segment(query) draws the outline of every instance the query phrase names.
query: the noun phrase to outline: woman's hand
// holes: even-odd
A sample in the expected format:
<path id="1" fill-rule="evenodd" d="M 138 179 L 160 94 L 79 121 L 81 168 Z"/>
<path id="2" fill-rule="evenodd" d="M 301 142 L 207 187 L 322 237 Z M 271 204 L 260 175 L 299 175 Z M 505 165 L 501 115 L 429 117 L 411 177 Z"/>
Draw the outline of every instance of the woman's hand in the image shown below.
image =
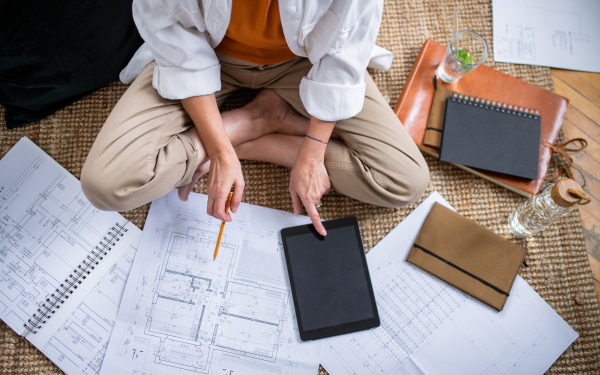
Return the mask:
<path id="1" fill-rule="evenodd" d="M 201 143 L 198 147 L 203 147 L 210 161 L 210 165 L 206 184 L 208 192 L 207 214 L 223 221 L 232 221 L 231 215 L 224 212 L 229 193 L 235 186 L 230 206 L 231 212 L 235 213 L 240 205 L 245 184 L 239 160 L 224 127 L 214 94 L 207 95 L 192 97 L 181 100 L 182 105 L 191 118 L 197 130 Z"/>
<path id="2" fill-rule="evenodd" d="M 228 222 L 232 220 L 231 215 L 225 212 L 225 207 L 230 191 L 235 187 L 230 206 L 231 211 L 235 213 L 240 205 L 243 191 L 245 185 L 240 163 L 234 151 L 233 154 L 218 154 L 212 157 L 206 185 L 208 197 L 207 214 L 220 220 Z"/>
<path id="3" fill-rule="evenodd" d="M 323 236 L 327 235 L 325 229 L 320 220 L 320 216 L 316 207 L 320 204 L 322 196 L 328 192 L 330 188 L 330 182 L 328 174 L 322 161 L 314 160 L 304 157 L 301 159 L 297 159 L 295 164 L 291 172 L 289 189 L 295 214 L 298 215 L 302 210 L 303 205 L 313 224 L 318 232 Z"/>
<path id="4" fill-rule="evenodd" d="M 291 171 L 289 189 L 295 214 L 298 215 L 302 210 L 303 205 L 313 224 L 318 232 L 324 236 L 327 234 L 325 229 L 320 220 L 320 216 L 317 210 L 317 205 L 319 205 L 324 194 L 329 192 L 331 185 L 327 171 L 324 164 L 324 157 L 327 143 L 335 125 L 335 122 L 327 122 L 311 117 L 309 128 L 307 133 L 311 138 L 305 137 L 296 157 L 295 163 Z"/>

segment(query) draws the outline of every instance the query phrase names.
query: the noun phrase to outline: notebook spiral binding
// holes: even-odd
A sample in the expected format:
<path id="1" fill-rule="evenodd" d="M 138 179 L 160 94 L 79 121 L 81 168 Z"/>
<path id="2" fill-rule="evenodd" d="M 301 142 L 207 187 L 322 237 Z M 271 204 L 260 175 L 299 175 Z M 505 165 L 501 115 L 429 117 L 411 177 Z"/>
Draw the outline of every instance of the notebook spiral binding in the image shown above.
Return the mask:
<path id="1" fill-rule="evenodd" d="M 25 329 L 30 333 L 35 334 L 60 307 L 78 287 L 103 259 L 116 244 L 127 230 L 124 225 L 116 223 L 95 247 L 68 277 L 64 281 L 55 291 L 48 296 L 45 301 L 33 316 L 24 325 Z"/>
<path id="2" fill-rule="evenodd" d="M 539 115 L 539 111 L 537 110 L 509 104 L 501 102 L 492 101 L 487 99 L 461 94 L 455 92 L 451 99 L 452 101 L 474 106 L 499 112 L 521 116 L 528 118 L 537 119 Z"/>

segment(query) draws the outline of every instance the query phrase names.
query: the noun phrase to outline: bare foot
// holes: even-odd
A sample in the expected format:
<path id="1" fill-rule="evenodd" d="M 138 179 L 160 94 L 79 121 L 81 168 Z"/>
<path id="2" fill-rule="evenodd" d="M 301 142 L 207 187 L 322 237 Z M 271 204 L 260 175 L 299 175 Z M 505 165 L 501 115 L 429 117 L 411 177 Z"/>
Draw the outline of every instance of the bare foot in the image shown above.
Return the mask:
<path id="1" fill-rule="evenodd" d="M 268 122 L 275 133 L 290 135 L 304 135 L 308 128 L 309 120 L 298 113 L 278 94 L 274 90 L 266 89 L 260 92 L 255 99 L 257 109 L 263 113 L 263 119 Z"/>
<path id="2" fill-rule="evenodd" d="M 247 106 L 243 107 L 249 110 L 255 123 L 259 123 L 265 128 L 264 132 L 260 133 L 254 132 L 259 135 L 254 138 L 255 139 L 261 136 L 274 133 L 297 136 L 304 136 L 308 129 L 309 119 L 296 112 L 282 97 L 273 90 L 269 89 L 263 89 Z M 342 139 L 335 131 L 331 134 L 331 138 L 338 139 Z"/>
<path id="3" fill-rule="evenodd" d="M 178 196 L 181 201 L 187 201 L 189 196 L 189 195 L 198 181 L 204 174 L 208 173 L 210 165 L 210 160 L 207 161 L 199 165 L 193 175 L 190 183 L 178 187 Z"/>
<path id="4" fill-rule="evenodd" d="M 268 89 L 264 89 L 249 103 L 244 107 L 230 111 L 221 114 L 228 135 L 234 147 L 238 145 L 268 134 L 277 133 L 291 135 L 301 135 L 305 134 L 308 128 L 309 120 L 299 114 L 282 98 L 275 91 Z"/>

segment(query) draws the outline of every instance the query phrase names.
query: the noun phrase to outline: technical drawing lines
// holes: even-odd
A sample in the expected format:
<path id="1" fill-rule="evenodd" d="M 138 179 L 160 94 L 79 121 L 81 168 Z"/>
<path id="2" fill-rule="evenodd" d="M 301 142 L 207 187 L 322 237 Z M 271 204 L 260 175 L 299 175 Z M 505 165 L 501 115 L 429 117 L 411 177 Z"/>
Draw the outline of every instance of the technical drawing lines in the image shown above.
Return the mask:
<path id="1" fill-rule="evenodd" d="M 170 367 L 185 369 L 190 371 L 206 373 L 206 367 L 208 362 L 209 350 L 207 345 L 198 345 L 167 339 L 161 341 L 160 348 L 155 358 L 155 363 L 160 364 L 167 365 Z"/>
<path id="2" fill-rule="evenodd" d="M 220 323 L 215 329 L 213 341 L 216 346 L 244 352 L 248 355 L 276 361 L 276 353 L 278 348 L 288 296 L 286 291 L 278 290 L 239 283 L 229 282 L 225 298 L 226 304 L 219 310 Z"/>
<path id="3" fill-rule="evenodd" d="M 458 309 L 465 299 L 464 295 L 456 293 L 448 293 L 449 286 L 441 283 L 431 284 L 422 276 L 422 272 L 414 267 L 406 267 L 406 275 L 390 275 L 381 283 L 386 286 L 376 293 L 376 298 L 379 312 L 382 317 L 381 326 L 409 356 L 447 319 Z M 420 271 L 421 275 L 415 275 Z"/>
<path id="4" fill-rule="evenodd" d="M 123 291 L 131 263 L 135 254 L 135 247 L 130 247 L 118 260 L 102 278 L 83 301 L 43 346 L 44 353 L 50 356 L 65 372 L 70 373 L 98 374 L 112 329 L 115 323 L 121 295 Z"/>
<path id="5" fill-rule="evenodd" d="M 250 217 L 252 206 L 242 204 L 236 215 L 236 219 L 228 228 L 222 239 L 217 260 L 212 259 L 220 222 L 208 216 L 202 208 L 206 206 L 207 197 L 192 192 L 188 202 L 181 202 L 174 191 L 152 203 L 140 244 L 141 250 L 132 267 L 132 276 L 127 285 L 113 336 L 107 350 L 107 361 L 102 365 L 101 375 L 111 375 L 117 372 L 147 374 L 261 374 L 270 372 L 291 375 L 308 375 L 316 373 L 318 365 L 318 344 L 308 343 L 301 345 L 297 334 L 289 290 L 281 275 L 273 274 L 283 257 L 278 248 L 278 232 L 267 225 L 258 225 L 266 221 L 259 216 Z M 282 213 L 292 226 L 298 219 L 292 214 Z"/>
<path id="6" fill-rule="evenodd" d="M 102 346 L 87 363 L 86 367 L 82 370 L 81 375 L 97 375 L 100 371 L 101 367 L 104 357 L 108 344 L 108 340 L 103 343 Z"/>
<path id="7" fill-rule="evenodd" d="M 246 240 L 244 242 L 240 256 L 240 263 L 236 272 L 236 276 L 243 278 L 249 278 L 261 282 L 265 282 L 283 285 L 287 285 L 287 277 L 283 257 L 278 257 L 268 256 L 265 252 L 251 246 Z"/>
<path id="8" fill-rule="evenodd" d="M 207 359 L 207 355 L 215 349 L 275 362 L 287 301 L 289 297 L 287 291 L 264 287 L 260 285 L 229 281 L 229 267 L 220 268 L 210 277 L 201 276 L 207 274 L 204 260 L 197 253 L 214 244 L 207 239 L 212 234 L 193 228 L 179 228 L 177 233 L 171 232 L 164 266 L 156 288 L 156 296 L 153 300 L 153 307 L 149 317 L 146 334 L 158 334 L 161 338 L 161 349 L 155 360 L 159 363 L 195 371 L 206 369 L 207 364 L 202 362 L 202 358 Z M 221 259 L 229 258 L 228 263 L 235 263 L 237 248 L 224 241 L 221 248 L 229 250 L 222 253 Z M 210 327 L 214 326 L 211 343 L 207 347 L 204 341 L 200 339 L 201 327 Z M 269 273 L 278 263 L 272 259 L 257 270 L 251 268 L 252 274 Z M 209 315 L 204 319 L 207 306 L 220 305 L 216 315 Z M 212 293 L 215 287 L 223 288 L 219 294 Z M 242 256 L 246 250 L 250 252 L 254 249 L 243 249 Z M 255 249 L 258 254 L 249 254 L 259 256 L 261 252 Z"/>
<path id="9" fill-rule="evenodd" d="M 264 238 L 276 238 L 279 231 L 277 228 L 275 228 L 248 221 L 243 224 L 243 230 L 253 234 L 254 236 L 258 236 Z"/>
<path id="10" fill-rule="evenodd" d="M 209 226 L 213 219 L 209 217 L 205 217 L 197 215 L 197 213 L 194 208 L 189 208 L 179 207 L 177 210 L 176 220 L 179 222 L 192 222 L 194 226 L 205 227 Z"/>
<path id="11" fill-rule="evenodd" d="M 0 185 L 0 214 L 8 208 L 11 204 L 18 194 L 19 188 L 43 163 L 43 156 L 37 156 L 28 166 L 24 168 L 20 174 L 15 178 L 11 180 L 11 183 L 6 186 Z"/>
<path id="12" fill-rule="evenodd" d="M 197 305 L 192 301 L 185 301 L 165 298 L 158 295 L 148 320 L 147 333 L 158 333 L 165 337 L 175 338 L 179 338 L 193 341 L 197 340 L 198 334 L 202 321 L 202 317 L 204 313 L 205 305 Z"/>
<path id="13" fill-rule="evenodd" d="M 348 373 L 360 375 L 366 374 L 377 375 L 389 375 L 391 370 L 400 368 L 403 362 L 409 358 L 407 354 L 391 339 L 383 329 L 379 328 L 371 331 L 362 332 L 354 336 L 350 339 L 344 340 L 346 344 L 333 346 L 328 343 L 329 349 L 338 359 Z"/>
<path id="14" fill-rule="evenodd" d="M 134 246 L 128 253 L 128 246 L 139 237 L 141 231 L 116 212 L 101 211 L 93 207 L 83 194 L 80 182 L 27 138 L 23 137 L 0 161 L 0 318 L 16 332 L 24 337 L 67 373 L 97 374 L 111 332 L 116 320 L 120 299 L 135 250 Z"/>
<path id="15" fill-rule="evenodd" d="M 243 356 L 230 354 L 222 354 L 220 357 L 220 361 L 224 368 L 228 364 L 234 364 L 238 366 L 242 366 L 245 368 L 254 370 L 261 374 L 278 374 L 282 373 L 281 367 L 273 365 L 263 362 L 251 361 L 247 359 Z M 243 374 L 243 372 L 232 371 L 225 368 L 218 374 L 229 375 L 234 375 Z"/>

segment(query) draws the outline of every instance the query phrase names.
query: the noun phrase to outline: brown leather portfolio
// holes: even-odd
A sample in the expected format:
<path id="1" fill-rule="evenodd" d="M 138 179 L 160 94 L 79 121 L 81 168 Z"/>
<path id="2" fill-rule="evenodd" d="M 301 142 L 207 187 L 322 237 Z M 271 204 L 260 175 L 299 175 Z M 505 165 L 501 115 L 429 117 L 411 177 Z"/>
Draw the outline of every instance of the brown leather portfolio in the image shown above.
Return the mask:
<path id="1" fill-rule="evenodd" d="M 472 96 L 480 97 L 503 103 L 516 104 L 526 108 L 537 109 L 542 119 L 541 128 L 541 140 L 538 173 L 538 178 L 533 180 L 457 165 L 457 166 L 500 185 L 524 196 L 529 196 L 539 191 L 543 183 L 552 152 L 550 147 L 554 144 L 558 135 L 568 103 L 564 97 L 506 74 L 482 64 L 453 84 L 447 84 L 438 80 L 438 87 L 444 87 L 454 91 Z M 395 112 L 419 148 L 424 152 L 437 157 L 438 149 L 425 144 L 424 139 L 435 92 L 434 80 L 435 72 L 443 57 L 446 47 L 432 40 L 426 40 L 422 47 L 395 107 Z"/>
<path id="2" fill-rule="evenodd" d="M 455 93 L 454 91 L 442 86 L 438 86 L 435 93 L 423 141 L 424 145 L 436 148 L 440 147 L 442 135 L 446 102 L 446 98 L 450 97 Z"/>
<path id="3" fill-rule="evenodd" d="M 435 203 L 425 221 L 406 260 L 499 311 L 504 307 L 517 274 L 524 259 L 526 251 L 521 247 L 457 213 L 439 203 Z"/>

